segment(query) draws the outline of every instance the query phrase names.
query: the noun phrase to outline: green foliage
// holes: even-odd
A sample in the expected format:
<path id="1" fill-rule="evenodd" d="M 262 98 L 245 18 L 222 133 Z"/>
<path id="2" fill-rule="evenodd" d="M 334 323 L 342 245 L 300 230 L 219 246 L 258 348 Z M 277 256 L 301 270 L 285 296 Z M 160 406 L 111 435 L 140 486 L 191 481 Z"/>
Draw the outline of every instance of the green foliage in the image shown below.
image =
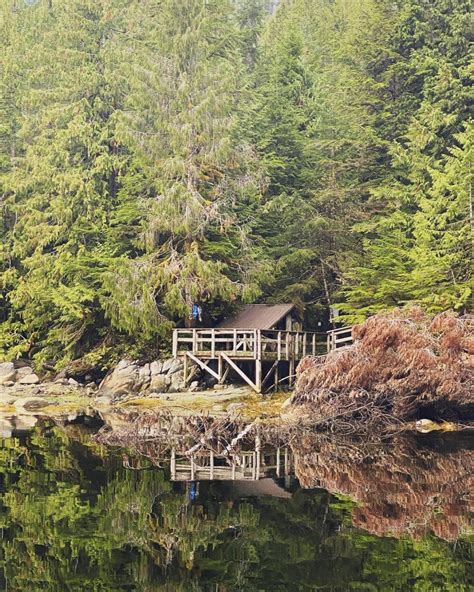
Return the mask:
<path id="1" fill-rule="evenodd" d="M 242 301 L 295 301 L 310 323 L 327 319 L 327 308 L 339 300 L 346 321 L 357 321 L 376 311 L 406 303 L 418 303 L 433 311 L 468 308 L 472 293 L 472 138 L 468 0 L 293 0 L 277 4 L 263 0 L 205 2 L 201 0 L 35 1 L 6 0 L 0 7 L 2 68 L 0 76 L 0 357 L 29 356 L 39 364 L 53 361 L 59 366 L 86 354 L 105 366 L 121 353 L 150 356 L 165 347 L 173 324 L 187 324 L 192 304 L 201 304 L 210 323 Z"/>
<path id="2" fill-rule="evenodd" d="M 412 108 L 402 119 L 401 112 L 394 119 L 398 132 L 390 142 L 390 165 L 396 174 L 392 177 L 388 175 L 371 189 L 371 198 L 376 214 L 369 223 L 355 227 L 363 238 L 363 249 L 359 256 L 351 259 L 346 267 L 346 277 L 349 282 L 342 292 L 347 301 L 341 305 L 348 320 L 360 320 L 366 313 L 407 303 L 418 303 L 434 313 L 449 308 L 465 311 L 471 301 L 472 289 L 472 124 L 469 110 L 471 101 L 468 39 L 469 35 L 469 3 L 440 0 L 425 2 L 411 0 L 406 3 L 398 18 L 398 36 L 394 38 L 392 51 L 397 52 L 388 72 L 393 81 L 395 75 L 405 82 L 403 104 Z"/>

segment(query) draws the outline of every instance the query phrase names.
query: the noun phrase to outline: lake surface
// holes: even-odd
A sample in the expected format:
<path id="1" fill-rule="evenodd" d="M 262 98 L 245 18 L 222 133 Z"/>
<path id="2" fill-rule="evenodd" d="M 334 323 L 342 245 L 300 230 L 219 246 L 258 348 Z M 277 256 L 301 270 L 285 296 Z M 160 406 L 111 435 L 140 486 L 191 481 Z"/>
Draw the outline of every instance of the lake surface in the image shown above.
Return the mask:
<path id="1" fill-rule="evenodd" d="M 164 458 L 163 469 L 120 449 L 110 450 L 92 441 L 92 432 L 81 426 L 57 427 L 46 422 L 30 430 L 15 431 L 1 442 L 1 519 L 0 590 L 24 592 L 187 591 L 375 591 L 474 591 L 472 534 L 469 528 L 472 508 L 472 438 L 457 435 L 416 438 L 391 443 L 376 453 L 358 455 L 357 446 L 337 447 L 336 443 L 303 441 L 293 456 L 287 456 L 286 471 L 282 451 L 280 477 L 264 476 L 257 481 L 204 480 L 199 482 L 171 481 L 169 465 Z"/>

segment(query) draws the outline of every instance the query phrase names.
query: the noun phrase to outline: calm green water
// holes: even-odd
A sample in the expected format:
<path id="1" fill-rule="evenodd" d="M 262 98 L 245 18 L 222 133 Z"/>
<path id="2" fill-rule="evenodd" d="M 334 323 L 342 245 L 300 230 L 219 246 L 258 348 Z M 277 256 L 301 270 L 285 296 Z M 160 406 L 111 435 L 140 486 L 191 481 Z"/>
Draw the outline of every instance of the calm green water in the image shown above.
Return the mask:
<path id="1" fill-rule="evenodd" d="M 459 485 L 459 494 L 449 489 L 449 499 L 435 502 L 432 513 L 438 537 L 430 533 L 430 525 L 416 537 L 400 531 L 395 537 L 382 532 L 400 521 L 400 504 L 407 505 L 408 520 L 402 521 L 405 528 L 427 503 L 425 499 L 411 500 L 396 477 L 403 471 L 398 466 L 382 489 L 389 490 L 383 500 L 372 499 L 367 508 L 322 489 L 302 489 L 294 477 L 264 483 L 263 490 L 228 482 L 202 482 L 197 486 L 170 482 L 167 470 L 153 467 L 133 471 L 121 451 L 108 451 L 94 443 L 79 426 L 66 430 L 46 425 L 2 439 L 0 492 L 1 524 L 0 591 L 88 591 L 286 591 L 313 590 L 336 591 L 474 591 L 472 546 L 466 533 L 465 477 Z M 326 483 L 329 478 L 357 484 L 358 466 L 327 468 Z M 455 455 L 471 454 L 470 445 L 455 446 Z M 418 489 L 412 483 L 415 498 L 427 490 L 424 483 Z M 434 469 L 453 464 L 449 454 Z M 379 477 L 363 491 L 371 496 L 371 487 L 381 485 Z M 442 498 L 444 485 L 436 485 Z M 410 481 L 405 475 L 400 483 Z M 412 501 L 417 510 L 410 510 Z"/>

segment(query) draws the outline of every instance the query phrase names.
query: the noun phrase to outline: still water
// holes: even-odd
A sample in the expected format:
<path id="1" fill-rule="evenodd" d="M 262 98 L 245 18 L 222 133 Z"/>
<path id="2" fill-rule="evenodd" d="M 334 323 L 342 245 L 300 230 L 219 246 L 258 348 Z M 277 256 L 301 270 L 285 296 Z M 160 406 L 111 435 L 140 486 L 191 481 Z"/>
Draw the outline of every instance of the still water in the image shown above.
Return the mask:
<path id="1" fill-rule="evenodd" d="M 172 480 L 168 462 L 156 467 L 143 458 L 136 458 L 119 449 L 110 450 L 94 442 L 91 432 L 79 426 L 59 427 L 46 423 L 26 431 L 17 431 L 2 440 L 0 493 L 1 523 L 0 590 L 30 592 L 73 592 L 286 591 L 466 591 L 474 591 L 472 532 L 470 528 L 473 439 L 459 436 L 400 440 L 373 454 L 359 455 L 355 446 L 348 446 L 343 455 L 335 443 L 300 442 L 277 475 L 251 481 L 208 480 L 195 482 Z"/>

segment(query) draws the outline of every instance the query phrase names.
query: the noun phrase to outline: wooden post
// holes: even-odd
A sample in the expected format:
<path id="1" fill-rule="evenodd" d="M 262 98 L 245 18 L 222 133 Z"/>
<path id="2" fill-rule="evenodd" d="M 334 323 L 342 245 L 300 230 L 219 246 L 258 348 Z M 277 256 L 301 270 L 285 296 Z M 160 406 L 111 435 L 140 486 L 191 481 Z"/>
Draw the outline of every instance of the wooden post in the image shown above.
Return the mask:
<path id="1" fill-rule="evenodd" d="M 274 382 L 274 387 L 275 393 L 278 389 L 279 383 L 279 364 L 278 361 L 275 367 Z"/>
<path id="2" fill-rule="evenodd" d="M 211 357 L 214 358 L 215 356 L 215 329 L 211 329 Z"/>
<path id="3" fill-rule="evenodd" d="M 176 358 L 178 354 L 178 330 L 176 329 L 174 330 L 173 331 L 173 346 L 172 344 L 173 357 Z"/>
<path id="4" fill-rule="evenodd" d="M 194 481 L 195 479 L 194 461 L 194 455 L 191 455 L 190 461 L 191 477 L 191 481 Z"/>
<path id="5" fill-rule="evenodd" d="M 279 331 L 277 335 L 277 356 L 278 360 L 281 360 L 281 332 Z"/>
<path id="6" fill-rule="evenodd" d="M 183 363 L 183 378 L 185 387 L 187 386 L 188 376 L 188 358 L 187 351 L 184 356 Z"/>
<path id="7" fill-rule="evenodd" d="M 198 350 L 197 339 L 197 332 L 194 328 L 192 331 L 192 353 L 195 354 L 196 354 Z"/>
<path id="8" fill-rule="evenodd" d="M 312 355 L 315 356 L 316 354 L 316 333 L 314 333 L 312 337 Z"/>
<path id="9" fill-rule="evenodd" d="M 256 359 L 258 360 L 255 360 L 255 384 L 257 392 L 260 393 L 262 389 L 262 362 L 260 359 Z"/>
<path id="10" fill-rule="evenodd" d="M 223 372 L 224 360 L 223 362 L 222 356 L 219 356 L 218 359 L 218 376 L 219 376 L 218 380 L 218 384 L 222 384 Z"/>
<path id="11" fill-rule="evenodd" d="M 295 361 L 293 357 L 291 357 L 289 363 L 289 384 L 291 387 L 294 383 L 295 363 Z"/>
<path id="12" fill-rule="evenodd" d="M 211 449 L 210 454 L 210 479 L 213 480 L 214 476 L 214 453 Z"/>
<path id="13" fill-rule="evenodd" d="M 237 347 L 237 331 L 235 328 L 233 331 L 233 351 L 235 354 Z"/>
<path id="14" fill-rule="evenodd" d="M 285 448 L 284 455 L 284 470 L 285 476 L 288 475 L 288 448 Z"/>
<path id="15" fill-rule="evenodd" d="M 280 461 L 280 447 L 277 447 L 276 454 L 276 476 L 279 477 L 281 476 Z"/>
<path id="16" fill-rule="evenodd" d="M 170 467 L 171 479 L 172 481 L 176 480 L 176 454 L 174 446 L 171 450 L 171 460 Z"/>

